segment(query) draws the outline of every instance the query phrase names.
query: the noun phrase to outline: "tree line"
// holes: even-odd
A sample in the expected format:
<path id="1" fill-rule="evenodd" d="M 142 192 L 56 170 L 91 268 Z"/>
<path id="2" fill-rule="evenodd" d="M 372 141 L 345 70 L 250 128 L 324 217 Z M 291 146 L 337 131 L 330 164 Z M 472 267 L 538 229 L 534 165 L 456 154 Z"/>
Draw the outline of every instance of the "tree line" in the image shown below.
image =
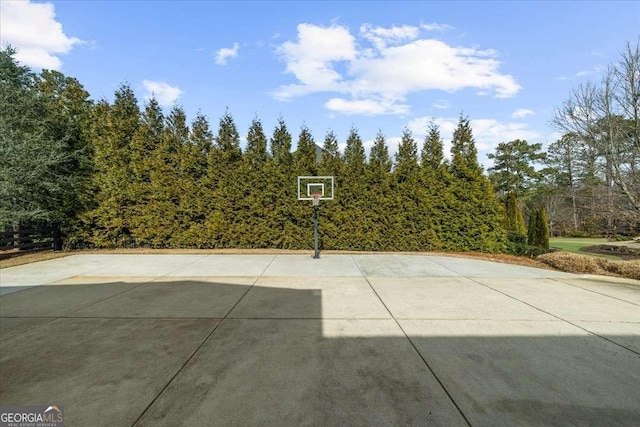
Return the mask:
<path id="1" fill-rule="evenodd" d="M 201 112 L 190 123 L 180 105 L 165 112 L 154 98 L 141 107 L 129 85 L 119 87 L 112 102 L 104 100 L 93 101 L 77 79 L 47 69 L 38 74 L 14 61 L 15 51 L 7 46 L 0 54 L 0 227 L 5 229 L 29 223 L 56 224 L 63 232 L 67 247 L 250 248 L 307 249 L 312 241 L 311 205 L 296 200 L 297 175 L 331 175 L 336 177 L 336 200 L 321 205 L 321 247 L 327 249 L 378 250 L 436 250 L 529 253 L 529 245 L 548 246 L 548 227 L 554 233 L 585 230 L 594 220 L 600 228 L 608 217 L 616 225 L 635 215 L 636 172 L 639 149 L 637 130 L 637 94 L 629 114 L 613 119 L 605 115 L 583 135 L 573 129 L 542 153 L 541 146 L 518 140 L 499 144 L 492 156 L 494 165 L 487 178 L 479 164 L 469 119 L 461 115 L 453 136 L 450 160 L 445 158 L 439 127 L 432 123 L 424 140 L 418 141 L 405 127 L 396 156 L 391 157 L 383 132 L 379 132 L 367 157 L 357 128 L 350 130 L 343 153 L 338 150 L 338 137 L 330 130 L 320 142 L 305 125 L 294 136 L 281 117 L 269 133 L 257 117 L 251 122 L 243 149 L 237 127 L 230 111 L 226 111 L 214 129 Z M 568 141 L 576 141 L 581 160 L 568 166 L 561 150 Z M 611 194 L 607 200 L 594 191 L 589 203 L 581 201 L 589 185 L 599 185 Z M 608 149 L 596 148 L 605 136 L 609 139 Z M 613 213 L 613 208 L 625 209 L 625 217 Z M 612 155 L 612 147 L 622 140 L 621 146 Z M 572 168 L 578 164 L 582 172 L 578 176 Z M 628 52 L 633 62 L 638 50 Z M 554 200 L 563 208 L 560 216 Z M 317 146 L 323 147 L 318 160 Z"/>
<path id="2" fill-rule="evenodd" d="M 125 84 L 116 91 L 113 102 L 92 100 L 77 80 L 49 70 L 37 75 L 14 61 L 11 48 L 2 51 L 2 118 L 0 223 L 4 227 L 36 221 L 55 222 L 62 228 L 68 246 L 121 247 L 135 246 L 183 248 L 309 248 L 312 234 L 311 206 L 296 199 L 296 176 L 301 175 L 330 175 L 336 178 L 336 200 L 322 203 L 320 246 L 326 249 L 383 250 L 445 250 L 498 252 L 505 249 L 504 211 L 480 165 L 468 118 L 462 116 L 453 137 L 452 161 L 445 160 L 442 140 L 435 124 L 421 145 L 406 128 L 396 156 L 392 159 L 383 133 L 378 133 L 368 159 L 357 129 L 350 129 L 344 153 L 339 152 L 337 136 L 330 130 L 318 144 L 306 125 L 298 132 L 296 150 L 292 150 L 293 135 L 281 117 L 269 137 L 258 117 L 250 125 L 245 149 L 241 149 L 239 132 L 230 111 L 222 116 L 215 131 L 201 112 L 189 124 L 183 108 L 175 105 L 166 115 L 155 99 L 151 99 L 141 108 L 131 88 Z M 316 145 L 323 147 L 318 162 Z"/>

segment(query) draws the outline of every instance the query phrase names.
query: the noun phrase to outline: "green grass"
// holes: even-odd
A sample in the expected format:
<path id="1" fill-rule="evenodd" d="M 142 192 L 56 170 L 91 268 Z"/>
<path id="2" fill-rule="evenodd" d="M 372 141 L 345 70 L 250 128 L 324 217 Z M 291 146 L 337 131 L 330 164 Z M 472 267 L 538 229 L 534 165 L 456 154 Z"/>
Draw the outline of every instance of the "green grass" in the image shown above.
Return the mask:
<path id="1" fill-rule="evenodd" d="M 604 244 L 608 242 L 606 238 L 571 238 L 557 237 L 555 238 L 550 238 L 549 242 L 550 246 L 567 251 L 584 255 L 600 257 L 610 259 L 621 259 L 618 256 L 610 255 L 595 254 L 587 252 L 580 251 L 580 248 Z"/>

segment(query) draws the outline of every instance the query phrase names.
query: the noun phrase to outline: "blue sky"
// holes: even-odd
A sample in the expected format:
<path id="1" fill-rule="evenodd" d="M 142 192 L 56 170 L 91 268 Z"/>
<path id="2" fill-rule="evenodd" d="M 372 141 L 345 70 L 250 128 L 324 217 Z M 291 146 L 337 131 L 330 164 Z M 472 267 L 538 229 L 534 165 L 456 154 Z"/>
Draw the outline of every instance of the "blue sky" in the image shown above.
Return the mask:
<path id="1" fill-rule="evenodd" d="M 421 145 L 429 121 L 438 122 L 447 145 L 461 111 L 470 117 L 482 164 L 492 165 L 485 157 L 498 143 L 518 138 L 548 144 L 559 136 L 548 124 L 554 111 L 577 85 L 589 79 L 600 80 L 608 64 L 616 61 L 627 42 L 637 43 L 640 36 L 640 2 L 417 2 L 271 2 L 69 1 L 39 2 L 1 0 L 0 39 L 19 49 L 19 60 L 35 69 L 56 69 L 79 80 L 95 99 L 110 98 L 121 83 L 129 83 L 142 105 L 152 91 L 168 110 L 174 102 L 182 105 L 191 121 L 199 109 L 208 117 L 214 130 L 227 106 L 243 137 L 252 119 L 259 116 L 269 136 L 281 115 L 296 140 L 301 125 L 306 122 L 319 145 L 331 129 L 343 143 L 351 126 L 355 126 L 368 145 L 382 129 L 393 152 L 403 128 L 407 125 Z"/>

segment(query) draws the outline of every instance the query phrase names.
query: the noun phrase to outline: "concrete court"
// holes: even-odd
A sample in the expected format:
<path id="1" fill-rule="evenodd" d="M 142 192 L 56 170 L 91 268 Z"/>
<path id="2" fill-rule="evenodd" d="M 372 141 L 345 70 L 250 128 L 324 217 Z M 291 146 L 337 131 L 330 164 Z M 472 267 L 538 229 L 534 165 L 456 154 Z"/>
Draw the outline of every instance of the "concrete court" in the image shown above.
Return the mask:
<path id="1" fill-rule="evenodd" d="M 0 270 L 0 404 L 62 405 L 67 426 L 190 425 L 468 425 L 479 426 L 550 425 L 637 426 L 640 419 L 640 282 L 578 275 L 469 259 L 410 255 L 324 255 L 317 261 L 306 255 L 86 255 L 73 256 Z"/>

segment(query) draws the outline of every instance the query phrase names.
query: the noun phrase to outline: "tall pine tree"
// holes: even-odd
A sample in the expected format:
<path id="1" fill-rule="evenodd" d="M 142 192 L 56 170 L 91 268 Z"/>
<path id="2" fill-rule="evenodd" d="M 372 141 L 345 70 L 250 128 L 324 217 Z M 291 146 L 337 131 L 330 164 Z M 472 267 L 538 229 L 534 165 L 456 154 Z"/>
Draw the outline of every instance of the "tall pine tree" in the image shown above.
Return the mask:
<path id="1" fill-rule="evenodd" d="M 454 132 L 452 142 L 452 161 L 450 166 L 451 178 L 449 189 L 452 196 L 450 210 L 452 217 L 443 225 L 442 240 L 446 248 L 454 250 L 459 250 L 489 252 L 498 252 L 505 249 L 506 234 L 503 224 L 503 209 L 496 197 L 493 187 L 487 177 L 482 174 L 482 170 L 477 159 L 477 151 L 473 137 L 469 119 L 461 116 L 457 127 Z"/>
<path id="2" fill-rule="evenodd" d="M 235 123 L 230 113 L 226 111 L 219 123 L 218 133 L 214 142 L 214 147 L 210 154 L 209 170 L 213 177 L 212 187 L 213 195 L 213 204 L 211 213 L 207 219 L 208 235 L 215 241 L 215 245 L 221 247 L 234 247 L 239 244 L 240 236 L 244 231 L 242 227 L 242 217 L 237 217 L 238 209 L 242 195 L 242 180 L 241 171 L 242 152 L 240 146 L 240 137 Z"/>
<path id="3" fill-rule="evenodd" d="M 95 197 L 95 208 L 87 213 L 85 220 L 91 233 L 90 242 L 98 246 L 108 247 L 119 246 L 127 246 L 132 244 L 131 227 L 131 220 L 136 202 L 133 181 L 134 176 L 131 166 L 132 140 L 139 126 L 140 112 L 133 90 L 127 85 L 123 85 L 116 91 L 114 104 L 110 105 L 105 101 L 99 102 L 93 110 L 89 130 L 89 135 L 94 155 L 94 173 L 92 179 Z"/>

